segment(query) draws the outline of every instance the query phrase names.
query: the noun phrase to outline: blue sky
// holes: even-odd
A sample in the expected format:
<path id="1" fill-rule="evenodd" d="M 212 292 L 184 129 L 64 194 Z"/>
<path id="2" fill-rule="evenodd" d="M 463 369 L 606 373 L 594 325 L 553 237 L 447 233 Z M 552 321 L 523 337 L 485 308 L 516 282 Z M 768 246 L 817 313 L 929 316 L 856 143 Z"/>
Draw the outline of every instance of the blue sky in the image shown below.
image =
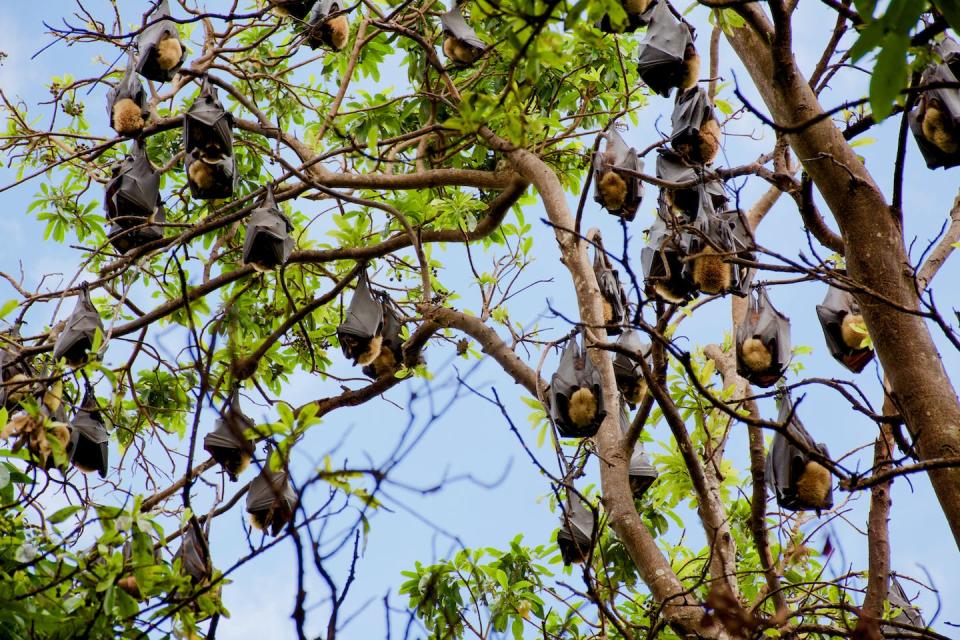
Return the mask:
<path id="1" fill-rule="evenodd" d="M 469 475 L 486 484 L 505 478 L 493 489 L 462 480 L 435 492 L 388 489 L 388 511 L 374 516 L 370 537 L 358 567 L 358 578 L 341 618 L 356 613 L 342 637 L 381 637 L 384 629 L 383 597 L 388 594 L 391 606 L 403 606 L 406 599 L 395 594 L 401 572 L 415 562 L 446 556 L 458 546 L 502 546 L 521 531 L 530 545 L 548 541 L 556 522 L 547 505 L 548 485 L 526 457 L 496 409 L 450 384 L 458 370 L 483 390 L 493 385 L 510 401 L 511 415 L 531 443 L 535 434 L 525 429 L 527 409 L 516 401 L 519 391 L 490 365 L 454 359 L 449 349 L 433 347 L 426 354 L 438 376 L 429 390 L 420 382 L 394 389 L 387 400 L 330 415 L 299 448 L 293 474 L 301 480 L 324 455 L 353 462 L 382 461 L 410 422 L 423 427 L 430 412 L 428 390 L 435 394 L 435 406 L 443 406 L 453 393 L 461 394 L 447 414 L 433 424 L 395 473 L 398 481 L 427 489 L 443 478 Z M 893 569 L 924 580 L 926 571 L 942 595 L 937 629 L 950 635 L 944 621 L 960 621 L 960 605 L 949 596 L 960 591 L 960 563 L 955 545 L 925 477 L 918 475 L 894 484 L 891 528 Z M 91 48 L 55 46 L 31 62 L 29 56 L 47 42 L 41 22 L 56 20 L 74 7 L 68 0 L 31 4 L 0 1 L 0 48 L 9 55 L 0 68 L 0 85 L 8 96 L 18 96 L 33 107 L 49 95 L 44 85 L 51 75 L 69 72 L 79 78 L 103 71 Z M 221 638 L 290 638 L 294 583 L 292 547 L 284 543 L 265 560 L 239 570 L 223 594 L 233 617 L 221 623 Z M 79 252 L 42 239 L 42 228 L 24 212 L 37 186 L 35 182 L 0 194 L 0 233 L 20 249 L 0 255 L 0 270 L 17 275 L 23 267 L 26 282 L 33 287 L 42 274 L 58 272 L 71 279 L 82 257 Z M 547 302 L 563 311 L 571 311 L 570 279 L 560 265 L 551 232 L 538 222 L 543 212 L 536 206 L 527 209 L 525 218 L 534 225 L 537 259 L 524 275 L 523 282 L 553 279 L 518 298 L 510 311 L 514 320 L 529 325 L 538 322 L 558 335 L 568 330 L 562 320 L 545 317 Z M 908 144 L 905 209 L 908 240 L 917 239 L 914 256 L 935 236 L 946 217 L 958 183 L 955 172 L 927 171 L 912 141 Z M 770 291 L 775 305 L 791 318 L 794 343 L 812 346 L 813 354 L 804 357 L 805 375 L 848 379 L 852 376 L 829 357 L 813 309 L 825 293 L 820 285 L 808 284 Z M 836 455 L 872 441 L 875 428 L 834 395 L 812 387 L 799 415 L 810 431 Z M 849 524 L 838 519 L 827 528 L 838 550 L 828 569 L 835 575 L 866 565 L 866 540 L 854 530 L 865 522 L 867 496 L 860 496 L 844 507 Z M 795 207 L 786 198 L 775 207 L 757 234 L 759 242 L 788 255 L 809 251 Z M 747 163 L 772 146 L 772 138 L 749 116 L 727 125 L 724 165 Z M 818 5 L 801 10 L 795 32 L 798 60 L 805 71 L 811 70 L 825 43 L 824 10 Z M 888 194 L 897 122 L 887 122 L 870 134 L 877 142 L 857 149 Z M 716 303 L 683 324 L 681 333 L 694 345 L 720 341 L 729 328 L 727 303 Z M 238 509 L 215 522 L 211 535 L 217 566 L 225 566 L 247 551 L 237 532 L 243 515 Z M 436 252 L 446 262 L 445 275 L 463 297 L 459 305 L 478 308 L 477 288 L 471 285 L 463 249 L 453 247 Z M 653 97 L 626 138 L 640 149 L 653 140 L 652 127 L 669 128 L 669 100 Z M 293 380 L 285 397 L 295 403 L 335 392 L 336 383 L 302 376 Z M 827 92 L 823 101 L 831 106 L 863 91 L 869 78 L 851 71 L 834 82 L 836 93 Z M 588 223 L 602 227 L 609 248 L 620 235 L 618 226 L 590 200 L 586 212 Z M 642 229 L 652 214 L 656 191 L 648 188 L 648 197 L 631 229 L 633 247 L 639 249 Z M 857 379 L 876 406 L 880 405 L 879 369 L 872 363 Z M 947 287 L 959 274 L 953 261 L 940 274 L 938 303 L 945 309 L 956 302 Z M 747 75 L 724 45 L 720 70 L 726 81 L 748 82 Z M 102 87 L 86 98 L 88 114 L 105 135 L 108 130 L 100 115 L 105 93 Z M 689 17 L 699 29 L 698 46 L 705 51 L 709 36 L 705 10 L 697 9 Z M 747 443 L 742 430 L 735 433 L 728 449 L 742 469 Z M 766 186 L 749 180 L 741 194 L 747 207 Z M 959 371 L 957 354 L 941 343 L 948 371 Z M 262 421 L 275 419 L 265 409 L 246 404 L 247 412 Z M 325 624 L 322 605 L 311 617 L 314 633 Z M 929 618 L 938 603 L 927 593 L 920 596 Z M 127 18 L 136 20 L 143 8 L 124 2 Z M 342 576 L 345 557 L 333 559 L 330 573 Z M 0 301 L 15 297 L 11 287 L 0 280 Z M 49 308 L 31 319 L 39 325 L 50 322 Z M 756 105 L 762 104 L 751 87 L 740 87 Z M 412 390 L 418 391 L 413 413 L 406 411 Z M 653 430 L 657 441 L 668 438 L 664 425 Z M 719 96 L 735 104 L 730 84 Z M 0 168 L 0 182 L 10 182 L 10 172 Z M 763 404 L 765 415 L 775 415 L 772 403 Z M 693 519 L 688 538 L 700 535 Z M 174 335 L 166 339 L 175 346 L 183 337 Z M 299 201 L 295 206 L 311 209 L 317 205 Z M 551 357 L 543 370 L 549 375 L 554 361 Z M 548 450 L 541 450 L 541 460 L 551 460 Z M 318 583 L 311 594 L 324 593 Z M 119 351 L 107 357 L 121 359 Z"/>

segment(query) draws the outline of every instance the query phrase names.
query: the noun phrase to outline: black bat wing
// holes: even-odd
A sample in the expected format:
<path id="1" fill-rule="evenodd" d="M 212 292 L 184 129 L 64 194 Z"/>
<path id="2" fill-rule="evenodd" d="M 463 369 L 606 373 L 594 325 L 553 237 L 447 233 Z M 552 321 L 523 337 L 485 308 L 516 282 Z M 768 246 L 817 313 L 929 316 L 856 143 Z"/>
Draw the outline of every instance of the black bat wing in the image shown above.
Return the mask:
<path id="1" fill-rule="evenodd" d="M 154 51 L 165 35 L 180 38 L 174 21 L 168 19 L 170 15 L 168 0 L 161 0 L 153 14 L 149 17 L 147 22 L 148 26 L 140 33 L 137 39 L 137 47 L 139 55 L 136 69 L 139 74 L 145 78 L 159 82 L 165 82 L 171 80 L 176 74 L 186 57 L 186 50 L 184 49 L 179 62 L 170 70 L 161 69 L 156 63 Z"/>
<path id="2" fill-rule="evenodd" d="M 107 114 L 112 123 L 114 105 L 119 101 L 126 98 L 133 100 L 141 109 L 141 114 L 144 119 L 149 115 L 147 107 L 147 96 L 140 80 L 136 73 L 135 61 L 133 57 L 129 57 L 126 70 L 122 78 L 107 93 Z"/>
<path id="3" fill-rule="evenodd" d="M 208 143 L 216 144 L 220 152 L 225 155 L 232 154 L 233 133 L 232 135 L 233 118 L 232 114 L 226 111 L 219 99 L 217 89 L 205 78 L 202 85 L 200 93 L 184 115 L 184 149 L 189 152 Z"/>
<path id="4" fill-rule="evenodd" d="M 367 339 L 379 334 L 382 330 L 383 320 L 383 313 L 382 304 L 371 294 L 366 273 L 361 273 L 356 288 L 348 309 L 345 320 L 337 329 L 338 334 L 354 336 L 363 339 Z"/>
<path id="5" fill-rule="evenodd" d="M 74 310 L 67 319 L 63 330 L 56 340 L 54 348 L 54 358 L 58 360 L 78 342 L 85 339 L 92 341 L 97 329 L 103 331 L 103 326 L 98 312 L 89 297 L 88 292 L 84 289 L 79 296 Z"/>

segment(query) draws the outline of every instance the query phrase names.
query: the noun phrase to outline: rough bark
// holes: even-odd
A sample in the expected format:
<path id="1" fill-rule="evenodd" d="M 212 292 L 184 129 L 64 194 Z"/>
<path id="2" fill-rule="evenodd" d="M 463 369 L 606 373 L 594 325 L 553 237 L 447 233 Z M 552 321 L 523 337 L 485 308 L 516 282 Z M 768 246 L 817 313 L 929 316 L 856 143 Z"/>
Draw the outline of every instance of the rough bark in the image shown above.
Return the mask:
<path id="1" fill-rule="evenodd" d="M 786 135 L 789 144 L 827 203 L 842 232 L 849 275 L 867 292 L 858 295 L 867 328 L 921 459 L 960 455 L 960 405 L 927 326 L 921 317 L 896 310 L 876 295 L 902 308 L 918 309 L 917 285 L 906 254 L 900 222 L 869 173 L 833 122 L 825 118 Z M 805 124 L 824 112 L 787 46 L 786 25 L 777 33 L 756 3 L 737 7 L 749 26 L 730 30 L 727 36 L 734 50 L 747 69 L 775 123 L 788 128 Z M 928 473 L 956 541 L 960 547 L 960 469 L 938 469 Z"/>

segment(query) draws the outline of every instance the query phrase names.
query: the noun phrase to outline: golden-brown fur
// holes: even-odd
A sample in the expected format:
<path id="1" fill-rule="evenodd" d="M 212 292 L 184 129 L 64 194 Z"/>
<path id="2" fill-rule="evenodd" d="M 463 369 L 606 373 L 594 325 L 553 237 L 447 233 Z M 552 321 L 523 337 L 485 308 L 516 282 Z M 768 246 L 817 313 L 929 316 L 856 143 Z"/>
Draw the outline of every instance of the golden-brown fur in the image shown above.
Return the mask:
<path id="1" fill-rule="evenodd" d="M 113 127 L 120 135 L 131 136 L 141 132 L 145 123 L 140 106 L 132 98 L 124 98 L 114 103 L 112 111 L 112 121 Z"/>
<path id="2" fill-rule="evenodd" d="M 847 313 L 843 318 L 841 325 L 841 336 L 844 343 L 852 349 L 860 349 L 866 334 L 862 331 L 865 327 L 862 315 Z"/>
<path id="3" fill-rule="evenodd" d="M 613 320 L 613 306 L 607 299 L 602 300 L 603 316 L 605 324 L 610 324 Z"/>
<path id="4" fill-rule="evenodd" d="M 721 134 L 719 123 L 715 118 L 710 117 L 701 126 L 700 131 L 698 149 L 698 159 L 704 164 L 709 164 L 714 161 L 719 151 Z"/>
<path id="5" fill-rule="evenodd" d="M 731 268 L 713 248 L 707 245 L 694 260 L 692 276 L 694 282 L 701 291 L 708 294 L 718 294 L 730 288 L 732 279 Z"/>
<path id="6" fill-rule="evenodd" d="M 693 44 L 688 44 L 684 54 L 684 72 L 680 80 L 680 89 L 689 89 L 696 85 L 699 78 L 701 64 L 700 57 Z"/>
<path id="7" fill-rule="evenodd" d="M 467 65 L 471 65 L 480 57 L 481 51 L 451 36 L 446 36 L 443 45 L 443 51 L 448 58 L 460 64 Z"/>
<path id="8" fill-rule="evenodd" d="M 604 207 L 611 211 L 617 211 L 623 207 L 627 194 L 627 183 L 620 175 L 613 171 L 606 171 L 601 177 L 598 183 L 598 187 Z"/>
<path id="9" fill-rule="evenodd" d="M 183 54 L 183 49 L 179 40 L 175 36 L 165 35 L 159 42 L 156 47 L 156 57 L 158 66 L 166 72 L 177 66 L 181 59 Z"/>
<path id="10" fill-rule="evenodd" d="M 42 401 L 51 414 L 57 411 L 61 404 L 62 398 L 63 384 L 61 380 L 56 380 L 45 390 Z"/>
<path id="11" fill-rule="evenodd" d="M 678 295 L 674 292 L 663 282 L 658 282 L 654 284 L 654 290 L 656 294 L 669 303 L 680 304 L 684 303 L 684 298 Z"/>
<path id="12" fill-rule="evenodd" d="M 382 349 L 382 344 L 383 340 L 381 335 L 376 335 L 370 339 L 370 340 L 365 351 L 357 356 L 356 364 L 365 366 L 375 361 L 380 354 Z"/>
<path id="13" fill-rule="evenodd" d="M 772 355 L 765 345 L 760 339 L 752 337 L 745 340 L 741 347 L 741 360 L 749 369 L 755 372 L 763 372 L 770 368 L 772 361 Z"/>
<path id="14" fill-rule="evenodd" d="M 576 390 L 571 396 L 569 401 L 568 414 L 571 421 L 576 427 L 585 427 L 591 424 L 596 416 L 597 412 L 597 400 L 592 391 L 584 386 Z"/>
<path id="15" fill-rule="evenodd" d="M 214 183 L 214 171 L 211 165 L 200 159 L 196 159 L 190 165 L 188 172 L 188 178 L 191 184 L 201 190 L 209 189 Z"/>
<path id="16" fill-rule="evenodd" d="M 951 154 L 958 152 L 958 143 L 948 116 L 942 109 L 942 104 L 937 100 L 930 100 L 923 111 L 921 123 L 921 128 L 924 138 L 946 153 Z"/>
<path id="17" fill-rule="evenodd" d="M 135 576 L 131 575 L 122 577 L 118 580 L 117 585 L 120 589 L 136 600 L 141 600 L 141 593 Z"/>
<path id="18" fill-rule="evenodd" d="M 647 384 L 641 377 L 631 384 L 627 385 L 621 390 L 624 400 L 632 406 L 639 404 L 647 394 Z"/>
<path id="19" fill-rule="evenodd" d="M 5 384 L 7 392 L 7 404 L 17 404 L 24 398 L 27 393 L 29 387 L 28 382 L 30 380 L 24 373 L 17 373 L 8 380 Z"/>
<path id="20" fill-rule="evenodd" d="M 371 364 L 375 377 L 379 378 L 388 373 L 392 372 L 397 367 L 397 360 L 393 350 L 389 348 L 381 348 L 380 354 Z"/>
<path id="21" fill-rule="evenodd" d="M 641 14 L 646 11 L 651 3 L 651 0 L 623 0 L 623 7 L 627 14 L 636 15 Z"/>
<path id="22" fill-rule="evenodd" d="M 330 45 L 334 50 L 338 51 L 342 50 L 346 43 L 349 35 L 349 22 L 346 15 L 342 14 L 327 21 L 326 26 Z"/>
<path id="23" fill-rule="evenodd" d="M 823 466 L 815 461 L 807 461 L 805 468 L 796 483 L 796 494 L 799 499 L 811 508 L 824 508 L 828 506 L 830 491 L 832 483 L 830 472 Z"/>

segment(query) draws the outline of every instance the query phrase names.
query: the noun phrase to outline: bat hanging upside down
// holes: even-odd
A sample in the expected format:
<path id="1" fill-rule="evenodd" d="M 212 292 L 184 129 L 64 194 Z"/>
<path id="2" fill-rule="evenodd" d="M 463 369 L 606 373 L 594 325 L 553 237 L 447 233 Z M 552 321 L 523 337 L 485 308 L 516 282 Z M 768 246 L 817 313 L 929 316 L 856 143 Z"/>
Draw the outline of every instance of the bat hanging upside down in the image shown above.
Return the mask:
<path id="1" fill-rule="evenodd" d="M 471 65 L 483 54 L 482 50 L 467 43 L 453 36 L 449 35 L 445 37 L 443 44 L 443 51 L 448 58 L 462 65 Z"/>

